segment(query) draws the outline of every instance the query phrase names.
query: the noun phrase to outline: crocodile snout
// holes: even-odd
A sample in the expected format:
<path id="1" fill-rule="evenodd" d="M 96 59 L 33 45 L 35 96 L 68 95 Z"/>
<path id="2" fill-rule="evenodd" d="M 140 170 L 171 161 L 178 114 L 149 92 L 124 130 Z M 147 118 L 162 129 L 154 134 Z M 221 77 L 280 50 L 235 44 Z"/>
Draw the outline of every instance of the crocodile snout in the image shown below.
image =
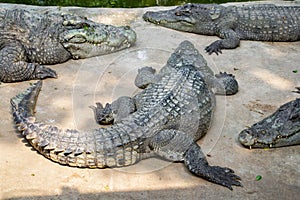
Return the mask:
<path id="1" fill-rule="evenodd" d="M 238 139 L 242 145 L 243 144 L 244 146 L 248 146 L 251 147 L 255 142 L 255 140 L 252 134 L 251 135 L 251 130 L 243 130 L 239 135 Z"/>

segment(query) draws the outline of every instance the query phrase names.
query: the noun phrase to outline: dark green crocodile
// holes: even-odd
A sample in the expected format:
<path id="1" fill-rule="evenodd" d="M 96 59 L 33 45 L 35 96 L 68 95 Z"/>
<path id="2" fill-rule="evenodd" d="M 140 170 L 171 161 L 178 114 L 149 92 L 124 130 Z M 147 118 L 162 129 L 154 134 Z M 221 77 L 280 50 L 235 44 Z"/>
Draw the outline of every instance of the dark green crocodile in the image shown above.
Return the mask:
<path id="1" fill-rule="evenodd" d="M 225 6 L 214 4 L 187 4 L 170 10 L 154 12 L 146 12 L 143 17 L 145 20 L 165 27 L 187 32 L 191 32 L 206 35 L 216 35 L 223 39 L 214 42 L 204 49 L 210 54 L 215 53 L 222 53 L 221 49 L 229 49 L 236 48 L 239 44 L 241 40 L 250 40 L 279 42 L 290 41 L 296 41 L 300 40 L 300 6 L 276 6 L 272 4 L 260 4 L 236 6 Z"/>
<path id="2" fill-rule="evenodd" d="M 216 89 L 218 93 L 223 93 L 219 86 L 226 84 L 226 94 L 233 94 L 237 92 L 238 85 L 233 75 L 224 73 L 218 74 L 216 79 L 204 59 L 189 41 L 183 41 L 168 60 L 167 65 L 162 68 L 158 74 L 154 74 L 154 70 L 149 67 L 142 68 L 136 80 L 137 85 L 145 89 L 133 97 L 123 97 L 118 101 L 122 111 L 130 102 L 134 102 L 135 112 L 127 111 L 127 115 L 111 126 L 91 131 L 64 130 L 35 120 L 34 113 L 36 101 L 42 85 L 41 81 L 35 84 L 23 93 L 11 99 L 12 109 L 15 123 L 18 129 L 33 147 L 46 157 L 60 164 L 81 167 L 97 168 L 114 167 L 121 167 L 131 165 L 153 153 L 165 159 L 172 161 L 183 161 L 188 169 L 194 174 L 207 180 L 227 187 L 231 190 L 233 185 L 241 186 L 240 179 L 231 169 L 209 165 L 196 141 L 206 133 L 210 125 L 215 105 L 214 95 L 210 84 L 214 82 L 219 85 Z M 153 79 L 145 78 L 143 74 L 152 75 Z"/>
<path id="3" fill-rule="evenodd" d="M 251 127 L 242 131 L 239 135 L 238 140 L 245 146 L 250 148 L 267 148 L 287 146 L 300 144 L 300 98 L 289 102 L 283 105 L 275 112 L 261 121 L 255 124 Z"/>
<path id="4" fill-rule="evenodd" d="M 34 79 L 43 79 L 49 77 L 57 77 L 56 72 L 49 68 L 42 66 L 42 64 L 55 64 L 64 62 L 72 58 L 77 59 L 90 57 L 109 53 L 126 48 L 134 44 L 136 40 L 136 35 L 134 31 L 127 26 L 117 27 L 94 22 L 82 17 L 68 14 L 50 13 L 41 13 L 19 9 L 11 10 L 0 8 L 0 82 L 13 82 Z"/>

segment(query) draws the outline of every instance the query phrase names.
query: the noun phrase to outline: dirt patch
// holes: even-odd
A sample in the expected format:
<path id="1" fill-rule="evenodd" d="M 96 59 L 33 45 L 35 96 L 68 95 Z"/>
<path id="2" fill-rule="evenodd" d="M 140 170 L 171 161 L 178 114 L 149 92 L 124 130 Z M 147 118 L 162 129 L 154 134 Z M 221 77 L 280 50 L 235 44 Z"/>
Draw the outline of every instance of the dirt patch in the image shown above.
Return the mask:
<path id="1" fill-rule="evenodd" d="M 249 103 L 247 104 L 243 104 L 245 107 L 249 109 L 249 111 L 255 112 L 260 114 L 263 115 L 268 114 L 274 112 L 277 108 L 278 107 L 268 104 L 266 104 L 260 103 L 260 100 L 256 100 L 254 101 L 249 101 Z"/>

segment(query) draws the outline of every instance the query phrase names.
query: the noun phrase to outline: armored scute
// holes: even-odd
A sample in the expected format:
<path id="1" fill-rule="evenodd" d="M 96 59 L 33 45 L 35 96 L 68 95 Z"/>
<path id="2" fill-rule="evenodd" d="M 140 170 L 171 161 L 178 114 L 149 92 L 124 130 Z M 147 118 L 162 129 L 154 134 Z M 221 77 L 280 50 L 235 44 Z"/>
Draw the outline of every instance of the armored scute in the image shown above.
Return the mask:
<path id="1" fill-rule="evenodd" d="M 133 97 L 123 97 L 104 107 L 99 104 L 94 108 L 100 122 L 115 122 L 112 126 L 91 131 L 64 130 L 36 121 L 33 113 L 38 94 L 41 88 L 41 81 L 35 84 L 25 92 L 15 97 L 11 101 L 14 118 L 16 125 L 32 146 L 46 157 L 61 164 L 80 167 L 100 168 L 111 167 L 120 167 L 134 164 L 145 157 L 142 155 L 154 154 L 171 161 L 183 161 L 191 172 L 212 182 L 225 186 L 231 189 L 233 185 L 241 186 L 240 179 L 231 169 L 217 166 L 210 166 L 196 141 L 205 135 L 210 125 L 215 105 L 213 89 L 222 94 L 235 94 L 238 90 L 238 85 L 233 75 L 222 73 L 215 77 L 203 58 L 190 42 L 184 40 L 174 52 L 166 65 L 156 74 L 152 68 L 146 67 L 141 69 L 136 80 L 137 85 L 146 88 Z M 101 118 L 111 117 L 110 112 L 115 120 L 101 120 Z M 147 78 L 140 77 L 146 74 L 153 77 L 152 81 Z M 122 113 L 122 117 L 115 117 L 116 113 Z M 133 110 L 125 109 L 129 107 Z"/>
<path id="2" fill-rule="evenodd" d="M 223 49 L 229 49 L 236 48 L 239 44 L 240 40 L 249 40 L 264 41 L 281 42 L 296 41 L 300 40 L 300 6 L 278 6 L 271 4 L 259 4 L 236 6 L 225 6 L 214 4 L 187 4 L 170 10 L 154 12 L 146 12 L 143 17 L 146 21 L 154 23 L 158 25 L 177 30 L 196 33 L 206 35 L 216 35 L 223 39 L 218 40 L 207 46 L 205 50 L 210 54 L 214 53 L 218 54 Z"/>
<path id="3" fill-rule="evenodd" d="M 55 71 L 42 65 L 45 64 L 55 64 L 64 62 L 70 59 L 79 59 L 111 53 L 132 46 L 136 40 L 136 35 L 134 31 L 127 26 L 117 27 L 94 22 L 83 17 L 68 14 L 52 13 L 40 13 L 20 9 L 14 10 L 7 10 L 0 7 L 0 82 L 13 82 L 34 79 L 42 79 L 50 77 L 54 78 L 58 76 Z"/>

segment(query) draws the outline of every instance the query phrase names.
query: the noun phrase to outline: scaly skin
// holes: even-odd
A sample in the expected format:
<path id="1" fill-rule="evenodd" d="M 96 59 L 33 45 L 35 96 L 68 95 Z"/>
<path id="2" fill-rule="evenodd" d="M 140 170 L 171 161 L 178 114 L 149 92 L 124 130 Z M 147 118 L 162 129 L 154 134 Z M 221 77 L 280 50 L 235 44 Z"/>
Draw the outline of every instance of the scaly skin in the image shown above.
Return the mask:
<path id="1" fill-rule="evenodd" d="M 239 135 L 238 139 L 243 145 L 249 148 L 265 148 L 280 147 L 300 144 L 300 98 L 289 102 L 283 105 L 275 112 L 261 121 L 255 124 L 251 127 L 242 131 Z"/>
<path id="2" fill-rule="evenodd" d="M 210 87 L 204 79 L 213 80 L 206 62 L 190 42 L 184 41 L 178 47 L 169 60 L 167 65 L 162 68 L 158 74 L 154 75 L 153 81 L 146 80 L 147 84 L 139 84 L 147 88 L 133 97 L 136 111 L 128 109 L 127 116 L 122 114 L 123 118 L 111 126 L 92 131 L 80 132 L 76 130 L 62 130 L 54 126 L 47 125 L 41 122 L 37 122 L 34 117 L 34 109 L 38 94 L 41 88 L 41 82 L 35 84 L 25 92 L 15 97 L 11 101 L 13 114 L 16 125 L 32 146 L 46 157 L 61 164 L 80 167 L 98 168 L 127 166 L 138 162 L 146 154 L 155 154 L 171 161 L 183 161 L 191 172 L 210 181 L 227 187 L 231 190 L 233 185 L 241 186 L 240 179 L 231 169 L 214 166 L 210 166 L 196 141 L 206 133 L 209 127 L 214 109 L 214 95 Z M 116 108 L 120 111 L 129 104 L 125 104 L 132 98 L 126 97 L 116 100 Z M 233 76 L 228 75 L 219 79 L 222 85 L 225 79 L 232 80 L 231 86 L 238 87 Z M 140 70 L 149 70 L 149 66 Z M 138 77 L 137 82 L 144 79 Z M 104 108 L 99 105 L 100 110 Z"/>
<path id="3" fill-rule="evenodd" d="M 7 10 L 2 8 L 0 11 L 0 82 L 13 82 L 34 79 L 43 79 L 49 77 L 55 78 L 58 75 L 52 69 L 42 66 L 44 64 L 55 64 L 64 62 L 72 58 L 75 59 L 86 58 L 111 53 L 129 47 L 134 44 L 136 37 L 135 32 L 128 27 L 117 27 L 94 22 L 82 17 L 67 14 L 49 13 L 37 13 L 32 11 L 20 10 Z"/>
<path id="4" fill-rule="evenodd" d="M 240 40 L 274 41 L 273 42 L 295 41 L 300 40 L 300 6 L 276 6 L 272 4 L 249 5 L 237 6 L 230 6 L 226 7 L 214 4 L 187 4 L 170 10 L 154 12 L 146 12 L 143 17 L 146 21 L 154 23 L 158 25 L 177 30 L 196 33 L 204 35 L 216 35 L 223 39 L 218 40 L 207 46 L 205 50 L 210 54 L 214 53 L 218 54 L 223 49 L 232 49 L 238 47 Z"/>

